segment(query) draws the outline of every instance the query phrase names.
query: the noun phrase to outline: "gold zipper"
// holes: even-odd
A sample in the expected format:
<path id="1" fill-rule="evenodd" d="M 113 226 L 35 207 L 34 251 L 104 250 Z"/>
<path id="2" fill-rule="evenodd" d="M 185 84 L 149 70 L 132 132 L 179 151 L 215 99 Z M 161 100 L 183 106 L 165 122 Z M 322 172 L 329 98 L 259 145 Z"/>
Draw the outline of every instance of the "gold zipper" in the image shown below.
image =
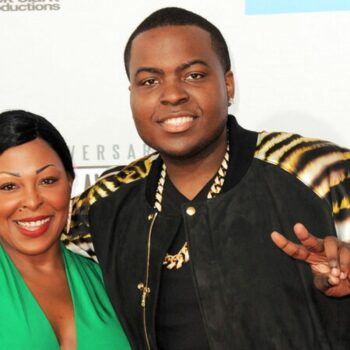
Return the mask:
<path id="1" fill-rule="evenodd" d="M 146 300 L 148 295 L 151 291 L 149 287 L 148 288 L 149 278 L 150 257 L 151 255 L 151 242 L 153 226 L 157 216 L 158 212 L 155 213 L 150 215 L 149 214 L 148 220 L 152 220 L 150 226 L 148 233 L 147 250 L 147 255 L 146 276 L 145 283 L 139 283 L 137 287 L 142 293 L 141 298 L 141 306 L 143 309 L 143 315 L 144 331 L 147 347 L 149 349 L 151 349 L 150 345 L 147 331 L 146 312 Z"/>

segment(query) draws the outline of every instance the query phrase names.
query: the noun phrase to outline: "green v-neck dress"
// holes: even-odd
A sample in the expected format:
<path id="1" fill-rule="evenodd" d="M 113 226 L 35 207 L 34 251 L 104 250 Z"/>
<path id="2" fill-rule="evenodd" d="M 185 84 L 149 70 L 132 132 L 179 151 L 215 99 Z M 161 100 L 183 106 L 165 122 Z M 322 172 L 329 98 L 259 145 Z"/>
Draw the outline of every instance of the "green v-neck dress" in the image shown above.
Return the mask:
<path id="1" fill-rule="evenodd" d="M 70 252 L 61 245 L 68 280 L 73 302 L 77 339 L 77 350 L 118 350 L 131 349 L 128 341 L 116 316 L 105 291 L 101 272 L 99 266 L 94 262 Z M 26 349 L 45 350 L 60 350 L 56 336 L 50 323 L 8 255 L 0 244 L 0 350 L 22 350 Z"/>

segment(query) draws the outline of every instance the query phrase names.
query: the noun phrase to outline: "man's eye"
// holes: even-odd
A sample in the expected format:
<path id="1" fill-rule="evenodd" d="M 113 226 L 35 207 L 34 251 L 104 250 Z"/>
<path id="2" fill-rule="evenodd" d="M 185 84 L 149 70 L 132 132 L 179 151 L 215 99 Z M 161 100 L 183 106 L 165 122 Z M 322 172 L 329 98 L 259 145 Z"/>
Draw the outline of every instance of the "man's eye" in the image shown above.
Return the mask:
<path id="1" fill-rule="evenodd" d="M 205 75 L 202 73 L 191 73 L 185 78 L 188 80 L 197 80 L 202 79 Z"/>
<path id="2" fill-rule="evenodd" d="M 158 82 L 158 80 L 154 79 L 148 79 L 143 81 L 142 80 L 141 85 L 146 86 L 152 86 L 157 84 Z"/>
<path id="3" fill-rule="evenodd" d="M 49 178 L 45 178 L 40 182 L 44 185 L 50 185 L 56 183 L 58 180 L 58 178 L 54 177 L 47 177 Z"/>
<path id="4" fill-rule="evenodd" d="M 16 184 L 12 183 L 4 183 L 6 184 L 2 184 L 0 187 L 0 190 L 3 191 L 12 191 L 16 189 L 17 188 Z"/>

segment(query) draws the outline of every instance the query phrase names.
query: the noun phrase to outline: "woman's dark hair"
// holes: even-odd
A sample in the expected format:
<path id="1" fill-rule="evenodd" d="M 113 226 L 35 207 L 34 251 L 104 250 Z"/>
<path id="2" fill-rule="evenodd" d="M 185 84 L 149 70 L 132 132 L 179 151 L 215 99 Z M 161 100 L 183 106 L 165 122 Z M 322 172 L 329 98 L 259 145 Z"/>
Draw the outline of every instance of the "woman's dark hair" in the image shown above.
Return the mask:
<path id="1" fill-rule="evenodd" d="M 54 126 L 46 119 L 38 115 L 22 110 L 13 110 L 0 113 L 0 155 L 9 148 L 24 144 L 37 138 L 41 139 L 48 143 L 57 154 L 61 160 L 66 171 L 73 180 L 75 176 L 72 162 L 72 158 L 68 147 L 62 136 Z"/>

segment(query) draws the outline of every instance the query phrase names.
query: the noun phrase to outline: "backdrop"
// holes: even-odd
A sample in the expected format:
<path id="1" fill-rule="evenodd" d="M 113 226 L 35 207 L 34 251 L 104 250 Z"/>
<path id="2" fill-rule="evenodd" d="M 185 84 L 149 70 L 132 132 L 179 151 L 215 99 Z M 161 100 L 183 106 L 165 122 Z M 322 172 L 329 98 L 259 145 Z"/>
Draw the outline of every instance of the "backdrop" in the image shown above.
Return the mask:
<path id="1" fill-rule="evenodd" d="M 70 147 L 78 174 L 73 193 L 79 192 L 95 180 L 96 176 L 108 166 L 125 164 L 151 151 L 137 136 L 129 107 L 128 82 L 124 71 L 122 58 L 125 43 L 133 30 L 141 20 L 156 9 L 167 6 L 180 6 L 199 13 L 217 25 L 227 40 L 232 57 L 237 89 L 234 106 L 230 107 L 242 126 L 256 130 L 290 131 L 331 140 L 350 148 L 349 130 L 350 42 L 350 1 L 346 0 L 214 0 L 194 0 L 180 1 L 154 0 L 142 1 L 130 0 L 122 3 L 114 0 L 0 0 L 0 111 L 16 108 L 25 109 L 44 116 L 54 123 L 64 135 Z"/>

